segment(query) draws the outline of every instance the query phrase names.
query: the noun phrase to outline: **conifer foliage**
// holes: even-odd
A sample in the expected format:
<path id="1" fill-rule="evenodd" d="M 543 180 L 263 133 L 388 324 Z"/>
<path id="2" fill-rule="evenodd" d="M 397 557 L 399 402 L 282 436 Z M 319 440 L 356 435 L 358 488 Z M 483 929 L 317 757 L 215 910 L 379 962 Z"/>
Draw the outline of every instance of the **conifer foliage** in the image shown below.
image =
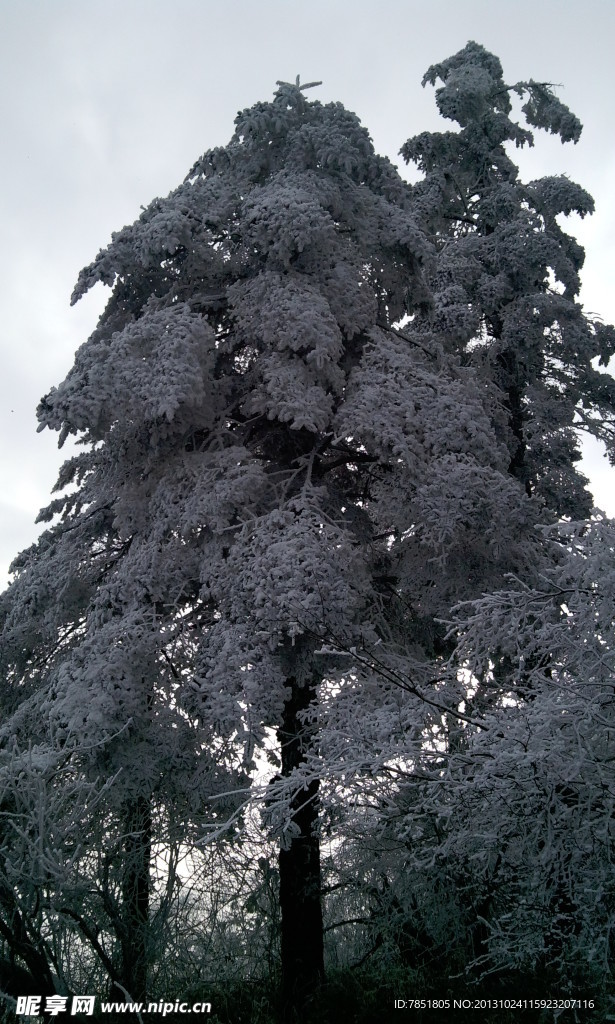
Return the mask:
<path id="1" fill-rule="evenodd" d="M 204 153 L 175 192 L 151 203 L 79 276 L 73 302 L 99 281 L 112 289 L 107 308 L 67 377 L 39 405 L 40 426 L 76 436 L 84 452 L 64 463 L 41 541 L 15 559 L 15 580 L 1 598 L 2 665 L 0 929 L 7 953 L 33 975 L 42 961 L 48 990 L 79 990 L 87 973 L 117 998 L 147 999 L 180 929 L 177 860 L 187 850 L 277 845 L 281 1012 L 286 1021 L 306 1012 L 325 980 L 324 914 L 329 912 L 321 836 L 334 835 L 359 963 L 380 949 L 401 949 L 383 902 L 439 955 L 449 941 L 434 900 L 436 863 L 462 881 L 473 862 L 483 871 L 474 887 L 460 881 L 458 908 L 476 944 L 467 964 L 496 969 L 537 962 L 546 948 L 556 969 L 590 941 L 565 938 L 583 887 L 569 832 L 586 802 L 596 880 L 609 864 L 609 837 L 604 825 L 611 712 L 603 665 L 613 656 L 608 617 L 586 570 L 612 549 L 607 527 L 560 524 L 589 519 L 593 502 L 576 467 L 580 429 L 613 446 L 615 387 L 594 362 L 609 363 L 614 332 L 586 318 L 577 297 L 583 252 L 557 221 L 560 214 L 592 212 L 592 198 L 565 177 L 521 184 L 506 144 L 533 144 L 532 131 L 512 119 L 511 97 L 521 96 L 526 123 L 577 141 L 581 125 L 544 83 L 505 85 L 498 59 L 474 43 L 427 72 L 440 109 L 460 130 L 416 136 L 401 150 L 424 174 L 412 187 L 374 150 L 367 132 L 340 104 L 309 103 L 301 83 L 279 83 L 273 100 L 239 112 L 230 145 Z M 548 773 L 531 771 L 542 743 L 562 779 L 553 785 L 558 842 L 527 834 L 525 863 L 505 812 L 505 840 L 497 853 L 499 800 L 485 797 L 490 762 L 506 809 L 535 806 Z M 543 883 L 541 911 L 507 924 L 511 900 Z M 380 877 L 360 888 L 361 858 L 368 846 L 382 862 Z M 472 834 L 472 816 L 481 805 L 494 817 L 488 836 Z M 506 796 L 521 760 L 526 796 Z M 205 931 L 212 898 L 203 890 L 200 914 Z M 579 650 L 592 651 L 587 677 Z M 260 784 L 265 758 L 273 778 Z"/>

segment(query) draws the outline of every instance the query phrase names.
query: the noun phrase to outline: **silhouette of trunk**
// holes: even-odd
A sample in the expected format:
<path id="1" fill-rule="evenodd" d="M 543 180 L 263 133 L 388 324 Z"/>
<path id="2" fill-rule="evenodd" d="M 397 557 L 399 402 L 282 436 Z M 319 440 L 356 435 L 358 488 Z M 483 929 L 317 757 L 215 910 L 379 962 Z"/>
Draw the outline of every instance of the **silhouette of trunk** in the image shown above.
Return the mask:
<path id="1" fill-rule="evenodd" d="M 148 937 L 150 882 L 150 866 L 152 839 L 152 816 L 149 796 L 140 796 L 126 804 L 123 858 L 122 901 L 122 921 L 118 928 L 121 948 L 121 964 L 118 973 L 122 983 L 113 982 L 110 999 L 125 1001 L 127 992 L 134 1001 L 147 1001 Z"/>
<path id="2" fill-rule="evenodd" d="M 279 854 L 283 1020 L 287 1022 L 299 1020 L 302 1008 L 324 981 L 323 925 L 321 901 L 321 877 L 319 840 L 318 836 L 319 780 L 314 778 L 307 787 L 294 794 L 291 801 L 292 821 L 297 831 L 287 849 L 281 849 Z M 302 721 L 302 713 L 306 711 L 314 697 L 315 685 L 299 685 L 294 678 L 288 678 L 287 683 L 291 693 L 284 706 L 282 724 L 278 731 L 282 757 L 282 777 L 288 777 L 305 762 L 306 755 L 314 746 L 314 730 Z"/>

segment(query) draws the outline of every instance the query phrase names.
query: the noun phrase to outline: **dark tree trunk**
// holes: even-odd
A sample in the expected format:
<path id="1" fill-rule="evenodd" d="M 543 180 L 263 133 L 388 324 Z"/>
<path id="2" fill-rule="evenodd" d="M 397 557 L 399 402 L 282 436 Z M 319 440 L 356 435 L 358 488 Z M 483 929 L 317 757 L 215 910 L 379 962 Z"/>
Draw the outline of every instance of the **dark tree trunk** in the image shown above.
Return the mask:
<path id="1" fill-rule="evenodd" d="M 528 475 L 526 460 L 527 445 L 524 434 L 526 415 L 523 405 L 523 377 L 520 373 L 515 353 L 511 349 L 507 349 L 498 355 L 497 360 L 500 372 L 500 386 L 506 394 L 509 413 L 509 423 L 511 431 L 516 443 L 508 469 L 509 473 L 523 483 L 526 492 L 531 498 L 532 488 Z M 494 316 L 491 320 L 492 331 L 495 339 L 501 340 L 503 331 L 503 324 L 500 317 Z"/>
<path id="2" fill-rule="evenodd" d="M 318 833 L 319 779 L 313 779 L 306 788 L 295 793 L 291 799 L 292 820 L 298 831 L 287 849 L 281 849 L 279 857 L 280 889 L 283 1019 L 288 1022 L 300 1019 L 301 1010 L 311 996 L 318 991 L 324 979 L 323 924 L 322 919 L 320 853 Z M 313 728 L 301 721 L 302 713 L 306 711 L 314 697 L 314 685 L 300 686 L 293 677 L 286 681 L 292 693 L 285 703 L 282 724 L 278 732 L 282 758 L 282 777 L 288 777 L 305 762 L 306 754 L 313 748 L 315 740 Z"/>
<path id="3" fill-rule="evenodd" d="M 147 1001 L 148 935 L 150 886 L 150 868 L 152 837 L 152 823 L 150 799 L 146 796 L 139 796 L 126 805 L 122 895 L 122 920 L 120 928 L 121 964 L 119 972 L 121 984 L 112 984 L 110 999 L 123 1001 L 127 998 L 126 993 L 135 1001 Z"/>

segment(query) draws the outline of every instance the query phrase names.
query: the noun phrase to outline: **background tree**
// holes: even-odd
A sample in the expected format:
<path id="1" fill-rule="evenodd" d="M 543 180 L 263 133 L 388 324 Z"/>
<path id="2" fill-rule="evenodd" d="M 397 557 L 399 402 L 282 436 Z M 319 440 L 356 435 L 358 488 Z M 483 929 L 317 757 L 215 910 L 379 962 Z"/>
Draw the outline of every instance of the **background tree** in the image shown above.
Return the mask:
<path id="1" fill-rule="evenodd" d="M 424 81 L 444 83 L 436 94 L 441 113 L 460 124 L 459 132 L 421 134 L 401 150 L 425 173 L 413 191 L 424 224 L 438 254 L 430 277 L 435 305 L 427 316 L 417 315 L 406 330 L 436 333 L 441 345 L 498 392 L 509 462 L 508 471 L 529 497 L 539 546 L 531 547 L 531 532 L 520 535 L 527 555 L 533 550 L 534 565 L 508 575 L 506 590 L 483 574 L 484 597 L 461 605 L 455 617 L 464 638 L 444 628 L 445 611 L 435 615 L 453 648 L 440 674 L 439 701 L 457 707 L 459 717 L 443 714 L 423 742 L 422 754 L 389 763 L 379 782 L 372 782 L 363 831 L 355 814 L 348 827 L 378 852 L 376 873 L 365 872 L 380 908 L 369 928 L 372 937 L 401 941 L 417 957 L 451 957 L 452 949 L 463 947 L 461 970 L 545 972 L 565 985 L 573 977 L 603 977 L 611 971 L 607 935 L 610 910 L 585 929 L 582 902 L 594 907 L 598 892 L 610 907 L 607 878 L 612 870 L 608 775 L 609 717 L 610 617 L 599 610 L 609 604 L 610 526 L 597 521 L 565 529 L 560 517 L 589 516 L 592 501 L 577 467 L 579 431 L 592 432 L 613 452 L 614 381 L 595 366 L 607 364 L 613 349 L 613 329 L 586 317 L 577 299 L 583 252 L 556 221 L 559 214 L 592 212 L 592 198 L 563 176 L 522 184 L 505 144 L 533 144 L 532 132 L 512 119 L 511 96 L 527 97 L 523 111 L 530 125 L 549 129 L 566 141 L 579 139 L 580 125 L 546 85 L 533 82 L 505 85 L 499 60 L 474 43 L 426 73 Z M 468 527 L 473 509 L 452 477 L 441 482 L 428 519 L 409 506 L 415 532 L 450 581 L 459 572 L 475 577 L 488 565 L 497 572 L 497 558 L 479 558 Z M 483 520 L 497 556 L 501 534 L 493 503 Z M 381 674 L 387 670 L 378 651 L 363 651 L 363 664 Z M 406 667 L 388 679 L 397 687 L 413 686 Z M 446 921 L 462 922 L 461 934 Z"/>

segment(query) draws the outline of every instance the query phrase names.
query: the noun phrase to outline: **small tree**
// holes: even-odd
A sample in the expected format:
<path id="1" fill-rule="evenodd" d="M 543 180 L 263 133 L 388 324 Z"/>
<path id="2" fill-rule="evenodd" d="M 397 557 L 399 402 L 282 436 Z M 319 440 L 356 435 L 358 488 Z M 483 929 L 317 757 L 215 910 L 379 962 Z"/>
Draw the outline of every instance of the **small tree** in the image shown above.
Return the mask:
<path id="1" fill-rule="evenodd" d="M 560 549 L 560 559 L 533 589 L 511 579 L 509 587 L 456 610 L 460 657 L 466 656 L 476 678 L 490 678 L 494 649 L 509 666 L 507 712 L 498 714 L 492 728 L 474 736 L 466 752 L 473 764 L 471 786 L 460 770 L 450 842 L 450 856 L 459 866 L 472 860 L 472 876 L 488 907 L 484 947 L 477 952 L 480 966 L 543 968 L 564 983 L 568 979 L 593 978 L 602 986 L 613 970 L 612 924 L 614 911 L 612 806 L 615 795 L 610 765 L 612 761 L 614 641 L 613 632 L 614 526 L 598 517 L 590 523 L 560 524 L 548 533 Z M 466 814 L 475 820 L 479 806 L 482 824 L 479 843 L 471 835 Z"/>

